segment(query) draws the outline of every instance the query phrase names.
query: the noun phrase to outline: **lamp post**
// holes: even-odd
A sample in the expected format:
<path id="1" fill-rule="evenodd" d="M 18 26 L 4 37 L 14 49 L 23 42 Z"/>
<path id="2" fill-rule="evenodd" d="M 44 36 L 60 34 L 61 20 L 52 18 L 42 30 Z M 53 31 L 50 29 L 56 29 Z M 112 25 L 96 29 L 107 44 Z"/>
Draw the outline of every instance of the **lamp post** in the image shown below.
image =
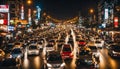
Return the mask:
<path id="1" fill-rule="evenodd" d="M 94 13 L 94 9 L 90 8 L 92 9 L 89 9 L 90 17 L 90 24 L 92 25 L 94 23 L 92 23 L 95 19 Z"/>
<path id="2" fill-rule="evenodd" d="M 31 10 L 30 5 L 32 4 L 32 0 L 27 0 L 28 8 L 28 24 L 32 25 L 32 21 L 31 14 Z"/>

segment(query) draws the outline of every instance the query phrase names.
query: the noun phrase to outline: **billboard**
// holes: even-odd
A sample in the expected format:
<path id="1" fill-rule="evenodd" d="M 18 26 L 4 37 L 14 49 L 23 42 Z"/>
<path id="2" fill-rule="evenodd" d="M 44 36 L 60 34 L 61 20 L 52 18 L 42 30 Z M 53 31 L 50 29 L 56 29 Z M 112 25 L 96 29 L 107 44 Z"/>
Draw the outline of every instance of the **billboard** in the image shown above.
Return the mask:
<path id="1" fill-rule="evenodd" d="M 0 24 L 2 24 L 7 25 L 8 23 L 8 13 L 0 13 Z"/>
<path id="2" fill-rule="evenodd" d="M 116 27 L 117 29 L 118 25 L 118 17 L 114 17 L 114 27 Z"/>
<path id="3" fill-rule="evenodd" d="M 7 5 L 0 5 L 0 12 L 9 12 L 9 6 Z"/>
<path id="4" fill-rule="evenodd" d="M 105 13 L 104 18 L 107 19 L 108 19 L 108 9 L 105 9 Z"/>
<path id="5" fill-rule="evenodd" d="M 9 25 L 10 16 L 9 11 L 9 5 L 0 5 L 0 24 L 5 25 Z"/>

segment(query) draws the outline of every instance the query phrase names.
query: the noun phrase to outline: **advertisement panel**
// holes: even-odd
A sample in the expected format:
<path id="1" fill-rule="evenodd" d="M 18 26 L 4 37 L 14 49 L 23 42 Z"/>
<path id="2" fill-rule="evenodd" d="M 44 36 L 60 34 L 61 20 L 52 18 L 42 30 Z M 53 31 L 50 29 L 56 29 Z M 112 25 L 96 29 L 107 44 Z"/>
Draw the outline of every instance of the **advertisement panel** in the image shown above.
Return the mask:
<path id="1" fill-rule="evenodd" d="M 107 19 L 108 19 L 108 9 L 105 9 L 105 13 L 104 18 Z"/>
<path id="2" fill-rule="evenodd" d="M 9 5 L 0 5 L 0 30 L 4 31 L 8 31 L 8 27 L 10 18 L 9 11 Z"/>
<path id="3" fill-rule="evenodd" d="M 9 6 L 7 5 L 0 5 L 0 12 L 9 12 Z"/>
<path id="4" fill-rule="evenodd" d="M 7 25 L 8 25 L 8 13 L 0 13 L 0 24 Z"/>
<path id="5" fill-rule="evenodd" d="M 117 29 L 118 25 L 118 17 L 114 17 L 114 27 L 116 27 Z"/>

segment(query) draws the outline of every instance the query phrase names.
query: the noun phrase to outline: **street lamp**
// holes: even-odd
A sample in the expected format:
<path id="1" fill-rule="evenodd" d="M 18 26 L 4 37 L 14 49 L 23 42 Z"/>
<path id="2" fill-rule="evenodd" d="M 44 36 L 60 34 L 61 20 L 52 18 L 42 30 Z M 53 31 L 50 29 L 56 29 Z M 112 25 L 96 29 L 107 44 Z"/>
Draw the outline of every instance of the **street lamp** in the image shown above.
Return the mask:
<path id="1" fill-rule="evenodd" d="M 94 16 L 94 11 L 91 7 L 91 9 L 89 9 L 90 17 L 90 24 L 93 24 Z"/>
<path id="2" fill-rule="evenodd" d="M 90 9 L 90 14 L 93 14 L 94 12 L 94 10 L 92 9 Z"/>
<path id="3" fill-rule="evenodd" d="M 27 0 L 27 4 L 31 5 L 30 4 L 33 2 L 31 0 Z"/>

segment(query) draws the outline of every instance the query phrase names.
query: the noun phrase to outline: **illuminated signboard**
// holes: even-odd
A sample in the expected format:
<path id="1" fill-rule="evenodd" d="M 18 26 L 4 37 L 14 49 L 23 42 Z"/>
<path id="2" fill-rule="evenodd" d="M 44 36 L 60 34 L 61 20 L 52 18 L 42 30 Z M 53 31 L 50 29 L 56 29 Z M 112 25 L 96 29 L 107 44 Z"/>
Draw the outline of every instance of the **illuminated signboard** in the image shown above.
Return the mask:
<path id="1" fill-rule="evenodd" d="M 8 26 L 8 31 L 14 31 L 14 27 L 12 26 Z"/>
<path id="2" fill-rule="evenodd" d="M 0 24 L 3 24 L 4 22 L 4 20 L 2 18 L 0 21 Z"/>
<path id="3" fill-rule="evenodd" d="M 7 25 L 8 21 L 5 19 L 0 19 L 0 24 Z"/>
<path id="4" fill-rule="evenodd" d="M 105 9 L 105 14 L 104 18 L 107 19 L 108 19 L 108 9 Z"/>
<path id="5" fill-rule="evenodd" d="M 35 6 L 37 7 L 37 19 L 40 19 L 40 15 L 41 9 L 39 6 Z"/>
<path id="6" fill-rule="evenodd" d="M 0 5 L 0 12 L 9 12 L 9 6 L 7 5 Z"/>
<path id="7" fill-rule="evenodd" d="M 30 21 L 32 21 L 31 18 L 31 9 L 28 9 L 28 22 L 31 26 L 32 22 Z"/>
<path id="8" fill-rule="evenodd" d="M 118 17 L 115 17 L 114 20 L 114 27 L 118 27 Z"/>
<path id="9" fill-rule="evenodd" d="M 21 9 L 21 19 L 24 19 L 24 6 L 22 6 Z"/>

